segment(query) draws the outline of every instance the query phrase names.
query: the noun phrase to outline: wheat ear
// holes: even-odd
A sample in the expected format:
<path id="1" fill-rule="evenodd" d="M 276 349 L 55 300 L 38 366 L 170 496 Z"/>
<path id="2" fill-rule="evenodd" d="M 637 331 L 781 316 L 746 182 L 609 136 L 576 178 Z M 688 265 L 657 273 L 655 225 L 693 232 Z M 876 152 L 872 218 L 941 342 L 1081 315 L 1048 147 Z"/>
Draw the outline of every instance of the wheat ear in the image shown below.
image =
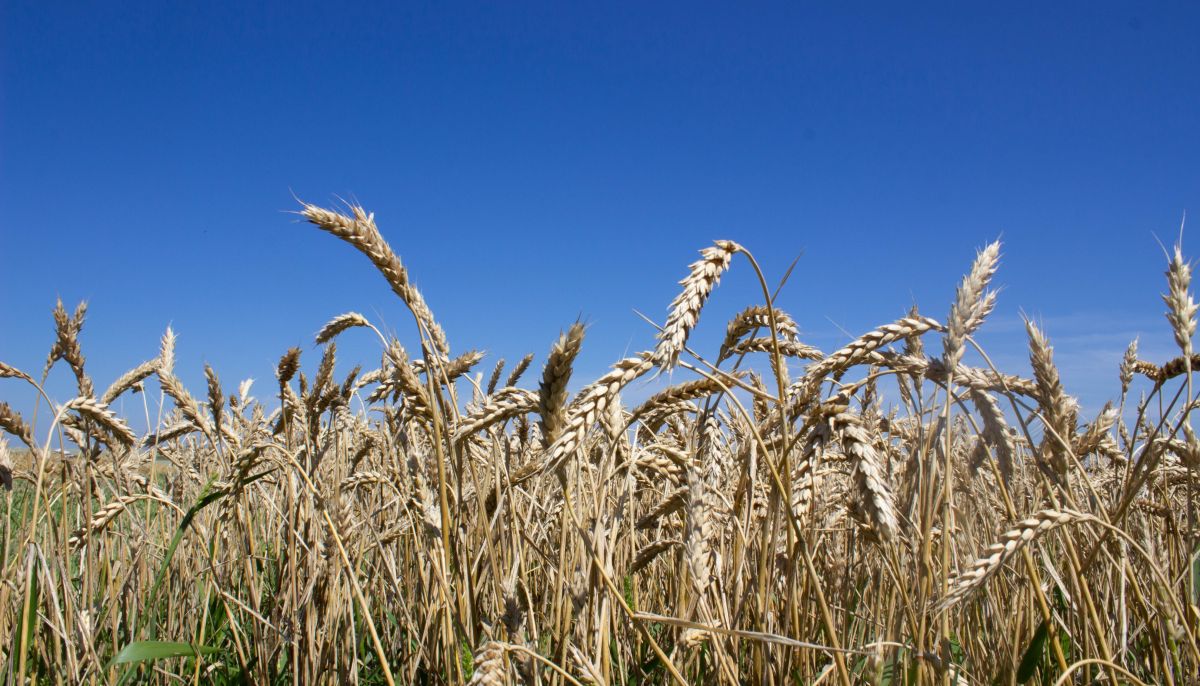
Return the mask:
<path id="1" fill-rule="evenodd" d="M 36 386 L 37 384 L 31 376 L 17 368 L 2 362 L 0 362 L 0 378 L 18 378 Z"/>
<path id="2" fill-rule="evenodd" d="M 12 491 L 13 471 L 13 464 L 6 440 L 0 437 L 0 485 L 7 491 Z"/>
<path id="3" fill-rule="evenodd" d="M 114 381 L 101 397 L 100 402 L 110 405 L 118 396 L 139 384 L 158 370 L 161 362 L 158 358 L 144 362 L 130 370 Z"/>
<path id="4" fill-rule="evenodd" d="M 978 252 L 970 273 L 964 278 L 957 291 L 955 300 L 946 323 L 947 334 L 944 340 L 944 358 L 947 368 L 953 370 L 961 360 L 964 350 L 965 339 L 975 331 L 994 307 L 997 293 L 986 289 L 998 266 L 1000 244 L 997 240 Z"/>
<path id="5" fill-rule="evenodd" d="M 560 435 L 566 420 L 564 414 L 568 391 L 574 360 L 580 351 L 585 333 L 584 325 L 576 321 L 567 331 L 562 333 L 552 346 L 543 369 L 538 394 L 538 410 L 541 420 L 541 433 L 543 444 L 548 446 L 554 443 Z"/>
<path id="6" fill-rule="evenodd" d="M 104 404 L 92 398 L 79 397 L 68 402 L 61 408 L 62 412 L 72 410 L 106 428 L 126 446 L 133 445 L 137 439 L 133 431 Z"/>
<path id="7" fill-rule="evenodd" d="M 670 371 L 677 363 L 679 357 L 707 299 L 730 264 L 733 256 L 743 249 L 736 242 L 721 240 L 701 251 L 701 259 L 691 264 L 689 274 L 679 282 L 683 289 L 671 304 L 671 309 L 666 323 L 658 336 L 659 342 L 654 353 L 655 363 Z"/>
<path id="8" fill-rule="evenodd" d="M 722 391 L 725 387 L 715 379 L 706 377 L 686 382 L 671 386 L 653 395 L 633 410 L 631 420 L 637 420 L 652 412 L 659 407 L 703 398 Z M 736 373 L 737 378 L 745 377 L 745 372 Z"/>
<path id="9" fill-rule="evenodd" d="M 722 342 L 718 356 L 719 361 L 736 354 L 732 349 L 736 343 L 748 334 L 758 330 L 770 331 L 770 320 L 768 308 L 764 305 L 755 305 L 746 308 L 737 314 L 728 324 L 725 338 Z M 799 330 L 794 320 L 787 314 L 781 310 L 775 308 L 776 328 L 781 338 L 785 341 L 794 342 L 799 338 Z"/>
<path id="10" fill-rule="evenodd" d="M 349 312 L 335 317 L 325 324 L 319 332 L 315 335 L 315 340 L 318 345 L 326 343 L 350 328 L 359 327 L 371 327 L 370 322 L 362 315 L 356 312 Z"/>
<path id="11" fill-rule="evenodd" d="M 459 441 L 494 424 L 532 411 L 537 407 L 538 397 L 533 391 L 510 387 L 505 387 L 490 396 L 484 404 L 475 411 L 468 414 L 460 420 L 454 440 Z"/>
<path id="12" fill-rule="evenodd" d="M 614 365 L 614 369 L 583 390 L 566 422 L 562 435 L 547 449 L 548 455 L 541 472 L 546 473 L 560 469 L 583 442 L 588 430 L 605 411 L 623 387 L 646 373 L 654 367 L 653 355 L 648 352 L 641 355 L 624 359 Z"/>
<path id="13" fill-rule="evenodd" d="M 1077 403 L 1065 393 L 1056 367 L 1053 361 L 1053 349 L 1042 332 L 1032 321 L 1027 319 L 1026 326 L 1029 339 L 1031 364 L 1037 389 L 1036 399 L 1047 427 L 1055 432 L 1059 438 L 1046 434 L 1040 453 L 1055 473 L 1061 476 L 1066 473 L 1068 462 L 1061 440 L 1069 440 L 1074 432 Z"/>
<path id="14" fill-rule="evenodd" d="M 897 534 L 899 526 L 894 494 L 887 480 L 883 463 L 874 447 L 874 441 L 864 426 L 860 417 L 847 411 L 834 415 L 832 422 L 835 430 L 840 432 L 844 451 L 853 459 L 852 479 L 859 494 L 860 503 L 867 515 L 871 526 L 883 541 L 889 541 Z"/>
<path id="15" fill-rule="evenodd" d="M 1176 245 L 1166 273 L 1168 281 L 1168 293 L 1162 297 L 1168 308 L 1166 316 L 1171 325 L 1176 342 L 1185 358 L 1190 358 L 1192 351 L 1192 341 L 1197 325 L 1196 317 L 1197 307 L 1189 291 L 1191 276 L 1191 265 L 1183 260 L 1180 246 Z"/>
<path id="16" fill-rule="evenodd" d="M 505 686 L 508 682 L 507 667 L 505 663 L 506 650 L 501 644 L 495 641 L 487 641 L 474 654 L 474 672 L 467 686 Z"/>
<path id="17" fill-rule="evenodd" d="M 122 512 L 126 509 L 128 505 L 144 496 L 129 495 L 119 497 L 95 511 L 91 520 L 86 528 L 82 528 L 73 533 L 68 539 L 68 544 L 73 548 L 77 549 L 83 545 L 89 531 L 94 535 L 101 533 Z"/>
<path id="18" fill-rule="evenodd" d="M 79 394 L 83 397 L 94 397 L 94 390 L 91 380 L 84 371 L 85 358 L 82 353 L 78 339 L 83 325 L 88 305 L 85 300 L 78 304 L 73 315 L 68 315 L 59 298 L 53 312 L 56 331 L 56 340 L 49 353 L 43 375 L 43 382 L 54 363 L 60 359 L 66 361 L 76 378 Z"/>
<path id="19" fill-rule="evenodd" d="M 348 207 L 353 216 L 348 216 L 302 202 L 303 207 L 300 214 L 313 224 L 350 244 L 368 257 L 389 283 L 393 291 L 409 308 L 428 333 L 436 351 L 443 356 L 449 356 L 449 346 L 442 328 L 437 322 L 420 292 L 411 283 L 406 269 L 380 233 L 375 223 L 373 214 L 368 214 L 362 207 L 355 205 Z"/>
<path id="20" fill-rule="evenodd" d="M 794 383 L 789 390 L 789 395 L 792 399 L 789 415 L 793 416 L 817 396 L 823 379 L 830 374 L 842 371 L 871 358 L 872 354 L 880 348 L 902 339 L 911 339 L 931 330 L 943 330 L 943 326 L 935 320 L 919 315 L 914 317 L 905 317 L 864 334 L 847 345 L 808 367 L 803 378 Z"/>
<path id="21" fill-rule="evenodd" d="M 506 382 L 505 386 L 514 386 L 528 369 L 531 364 L 534 357 L 533 353 L 528 353 L 522 357 L 514 367 Z"/>
<path id="22" fill-rule="evenodd" d="M 37 450 L 34 441 L 30 427 L 25 423 L 20 414 L 11 408 L 7 402 L 0 401 L 0 428 L 19 439 L 28 447 L 32 450 Z"/>
<path id="23" fill-rule="evenodd" d="M 1068 509 L 1055 510 L 1046 509 L 1022 521 L 1000 536 L 1000 541 L 992 545 L 967 569 L 951 579 L 950 590 L 936 606 L 940 609 L 946 609 L 959 602 L 981 587 L 1008 561 L 1019 551 L 1047 532 L 1064 525 L 1093 520 L 1092 516 Z"/>

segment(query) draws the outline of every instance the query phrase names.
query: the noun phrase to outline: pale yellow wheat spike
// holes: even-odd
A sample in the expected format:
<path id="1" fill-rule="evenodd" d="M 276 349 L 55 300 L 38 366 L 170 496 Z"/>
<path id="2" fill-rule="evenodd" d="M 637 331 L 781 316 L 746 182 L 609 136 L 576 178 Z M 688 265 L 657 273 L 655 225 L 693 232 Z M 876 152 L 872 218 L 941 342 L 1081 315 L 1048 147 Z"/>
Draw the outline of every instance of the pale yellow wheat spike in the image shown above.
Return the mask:
<path id="1" fill-rule="evenodd" d="M 671 304 L 671 310 L 665 325 L 658 335 L 659 342 L 654 353 L 655 363 L 668 370 L 676 365 L 679 357 L 707 299 L 718 283 L 723 272 L 727 270 L 734 254 L 743 249 L 736 242 L 722 240 L 701 251 L 702 258 L 690 265 L 690 272 L 680 283 L 684 288 Z"/>
<path id="2" fill-rule="evenodd" d="M 1047 532 L 1068 524 L 1090 521 L 1093 516 L 1067 509 L 1046 509 L 1022 521 L 1001 535 L 1000 541 L 994 544 L 968 568 L 952 579 L 949 592 L 937 605 L 942 610 L 959 602 L 981 587 L 993 576 L 1020 550 Z"/>

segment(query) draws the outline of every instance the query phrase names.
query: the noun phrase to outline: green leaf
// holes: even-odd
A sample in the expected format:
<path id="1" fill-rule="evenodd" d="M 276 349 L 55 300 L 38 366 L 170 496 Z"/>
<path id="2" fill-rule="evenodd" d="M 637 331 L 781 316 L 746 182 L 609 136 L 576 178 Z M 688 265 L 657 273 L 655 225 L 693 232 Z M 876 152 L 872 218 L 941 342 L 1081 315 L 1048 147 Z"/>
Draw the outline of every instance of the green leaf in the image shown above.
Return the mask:
<path id="1" fill-rule="evenodd" d="M 218 648 L 207 646 L 176 642 L 152 641 L 134 641 L 123 648 L 110 662 L 110 666 L 114 664 L 133 663 L 176 657 L 197 657 L 202 654 L 210 654 L 219 652 Z"/>
<path id="2" fill-rule="evenodd" d="M 1018 668 L 1016 676 L 1018 684 L 1026 684 L 1034 675 L 1041 662 L 1049 633 L 1049 626 L 1048 621 L 1043 621 L 1038 627 L 1024 653 Z"/>
<path id="3" fill-rule="evenodd" d="M 956 635 L 951 635 L 948 641 L 947 650 L 953 664 L 960 665 L 964 663 L 965 659 L 965 652 L 961 645 L 960 641 Z"/>
<path id="4" fill-rule="evenodd" d="M 202 489 L 196 503 L 184 514 L 176 531 L 164 554 L 162 563 L 149 592 L 144 610 L 135 627 L 134 638 L 140 635 L 143 628 L 151 616 L 158 593 L 167 576 L 173 556 L 177 548 L 194 518 L 202 509 L 228 495 L 228 491 L 224 489 L 213 489 L 217 477 L 214 476 L 208 480 Z M 118 682 L 123 685 L 131 679 L 134 673 L 134 668 L 128 668 Z M 135 641 L 121 651 L 118 657 L 135 645 L 159 643 L 155 641 Z M 246 480 L 247 485 L 269 474 L 274 468 L 253 476 Z M 187 645 L 185 644 L 163 644 L 167 645 Z M 151 632 L 155 631 L 155 627 L 151 626 Z M 193 655 L 194 651 L 185 654 Z"/>

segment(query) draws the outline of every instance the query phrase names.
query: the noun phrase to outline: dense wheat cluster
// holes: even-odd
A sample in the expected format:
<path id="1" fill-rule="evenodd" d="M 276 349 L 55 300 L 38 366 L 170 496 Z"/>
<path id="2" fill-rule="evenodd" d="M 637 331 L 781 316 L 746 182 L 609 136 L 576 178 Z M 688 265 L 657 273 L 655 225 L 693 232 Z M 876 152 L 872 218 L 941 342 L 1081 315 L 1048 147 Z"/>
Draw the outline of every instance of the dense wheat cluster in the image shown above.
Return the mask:
<path id="1" fill-rule="evenodd" d="M 1028 321 L 1030 375 L 993 369 L 972 338 L 994 307 L 999 244 L 985 246 L 936 319 L 914 310 L 826 354 L 804 343 L 799 325 L 768 294 L 732 318 L 719 351 L 691 351 L 686 342 L 719 278 L 767 280 L 746 248 L 727 240 L 705 248 L 683 279 L 653 350 L 630 356 L 591 383 L 571 375 L 586 329 L 570 325 L 535 366 L 527 356 L 509 372 L 474 350 L 457 351 L 369 214 L 356 206 L 343 213 L 305 205 L 303 217 L 365 254 L 412 313 L 421 348 L 407 350 L 357 312 L 335 316 L 317 334 L 320 360 L 284 352 L 272 382 L 228 388 L 210 367 L 205 388 L 189 392 L 175 374 L 173 333 L 163 336 L 160 353 L 102 389 L 89 377 L 80 340 L 86 308 L 54 310 L 55 339 L 41 376 L 0 362 L 4 398 L 29 393 L 41 409 L 37 424 L 0 402 L 0 474 L 6 482 L 0 644 L 4 680 L 41 683 L 734 684 L 1194 684 L 1199 670 L 1195 494 L 1200 445 L 1189 418 L 1199 398 L 1191 382 L 1196 315 L 1189 265 L 1177 249 L 1168 259 L 1163 336 L 1179 345 L 1178 359 L 1146 361 L 1133 343 L 1117 371 L 1121 395 L 1095 417 L 1085 416 L 1059 378 L 1048 336 Z M 378 337 L 381 356 L 368 370 L 339 366 L 335 341 L 345 335 Z M 153 428 L 142 436 L 110 409 L 117 397 L 141 392 Z M 671 368 L 670 385 L 634 407 L 622 403 L 622 389 Z M 79 395 L 57 403 L 41 390 L 52 366 L 68 365 Z"/>

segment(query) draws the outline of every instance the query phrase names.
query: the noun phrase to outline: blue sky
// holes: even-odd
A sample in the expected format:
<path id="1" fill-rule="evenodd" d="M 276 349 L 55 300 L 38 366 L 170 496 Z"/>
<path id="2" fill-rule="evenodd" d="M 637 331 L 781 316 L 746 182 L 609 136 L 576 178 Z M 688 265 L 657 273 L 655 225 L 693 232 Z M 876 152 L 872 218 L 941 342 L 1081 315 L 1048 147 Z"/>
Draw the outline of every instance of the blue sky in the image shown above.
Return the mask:
<path id="1" fill-rule="evenodd" d="M 231 391 L 242 377 L 270 380 L 272 365 L 289 345 L 303 345 L 309 366 L 319 359 L 310 337 L 329 317 L 354 309 L 411 337 L 410 321 L 377 273 L 350 247 L 296 220 L 294 195 L 324 205 L 355 198 L 371 210 L 447 330 L 455 350 L 486 349 L 490 360 L 536 352 L 538 365 L 559 330 L 580 317 L 591 324 L 577 378 L 594 379 L 614 359 L 652 345 L 653 331 L 633 311 L 662 320 L 687 265 L 714 238 L 733 238 L 750 249 L 774 279 L 801 257 L 778 303 L 798 320 L 807 341 L 826 349 L 901 315 L 914 300 L 929 315 L 943 318 L 977 247 L 1003 236 L 1000 307 L 980 336 L 1005 370 L 1027 374 L 1020 314 L 1038 317 L 1056 346 L 1068 387 L 1092 407 L 1116 391 L 1115 361 L 1134 335 L 1150 359 L 1174 354 L 1160 299 L 1165 261 L 1155 236 L 1173 242 L 1185 210 L 1200 208 L 1200 6 L 1182 3 L 868 4 L 541 3 L 322 5 L 307 3 L 41 3 L 6 0 L 0 17 L 0 360 L 38 372 L 54 336 L 49 311 L 56 299 L 91 302 L 83 349 L 99 387 L 153 354 L 168 323 L 180 334 L 178 371 L 198 393 L 203 363 L 212 363 Z M 695 335 L 698 349 L 712 355 L 728 315 L 760 298 L 752 273 L 740 262 L 722 282 Z M 377 360 L 378 346 L 354 332 L 340 345 L 344 365 Z M 2 380 L 0 397 L 27 408 L 26 389 Z M 65 368 L 54 375 L 59 400 L 70 396 Z"/>

